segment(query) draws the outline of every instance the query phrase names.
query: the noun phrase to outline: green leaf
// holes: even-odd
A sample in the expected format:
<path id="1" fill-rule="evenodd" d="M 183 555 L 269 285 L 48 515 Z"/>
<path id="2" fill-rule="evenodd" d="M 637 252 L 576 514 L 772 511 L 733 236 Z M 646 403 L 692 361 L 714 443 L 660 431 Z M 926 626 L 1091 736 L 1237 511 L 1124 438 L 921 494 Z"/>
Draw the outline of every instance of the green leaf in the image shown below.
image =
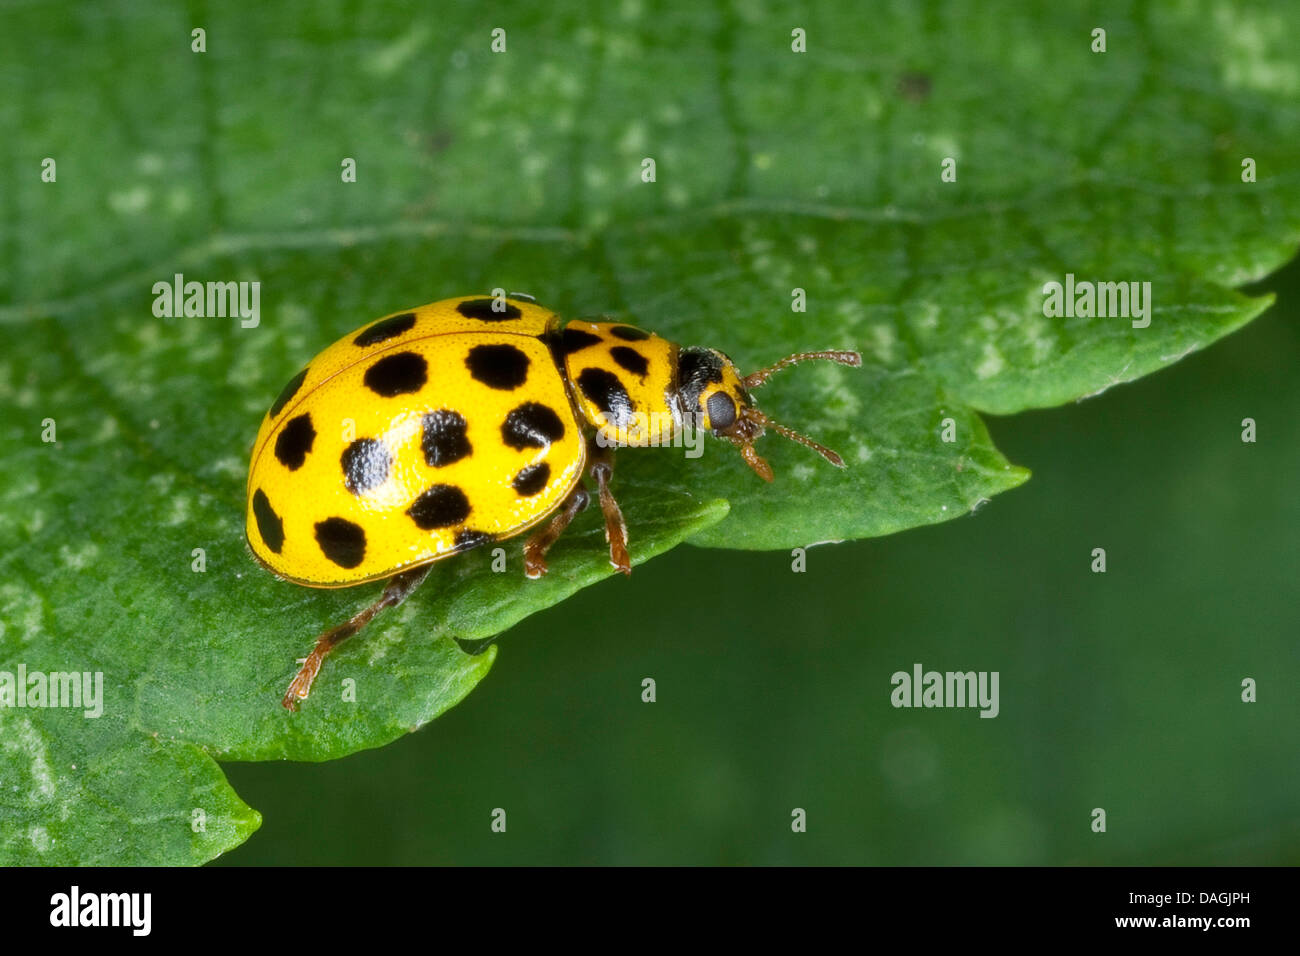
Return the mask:
<path id="1" fill-rule="evenodd" d="M 388 742 L 454 706 L 488 672 L 498 647 L 480 643 L 610 573 L 598 516 L 586 513 L 556 548 L 550 577 L 527 583 L 511 547 L 508 574 L 493 573 L 487 553 L 443 563 L 416 596 L 332 656 L 301 714 L 283 712 L 278 697 L 315 635 L 374 598 L 376 587 L 318 593 L 273 580 L 246 555 L 241 527 L 246 457 L 260 416 L 286 379 L 322 346 L 374 316 L 438 298 L 499 287 L 530 292 L 567 316 L 607 312 L 691 344 L 718 346 L 748 370 L 802 348 L 859 347 L 863 369 L 809 366 L 783 373 L 759 395 L 765 412 L 843 453 L 843 472 L 774 435 L 761 443 L 778 476 L 765 486 L 720 442 L 693 460 L 680 449 L 622 452 L 615 480 L 638 564 L 684 540 L 715 547 L 782 548 L 889 533 L 966 514 L 1028 476 L 996 451 L 979 416 L 1066 403 L 1157 370 L 1237 329 L 1269 305 L 1231 290 L 1285 262 L 1300 240 L 1300 129 L 1294 105 L 1300 76 L 1281 1 L 1220 9 L 1207 2 L 1108 14 L 1106 53 L 1089 50 L 1096 19 L 1045 1 L 995 13 L 982 4 L 819 4 L 794 23 L 758 5 L 625 5 L 602 21 L 583 5 L 504 9 L 489 20 L 470 7 L 399 12 L 239 3 L 191 12 L 126 2 L 10 11 L 0 45 L 0 120 L 23 134 L 6 142 L 1 326 L 0 669 L 103 671 L 106 712 L 95 719 L 56 709 L 1 709 L 4 861 L 205 861 L 246 838 L 258 819 L 229 789 L 212 759 L 327 759 Z M 262 319 L 154 318 L 152 285 L 180 273 L 195 281 L 260 281 Z M 1081 280 L 1150 282 L 1152 320 L 1045 317 L 1043 286 L 1070 273 Z M 666 602 L 636 590 L 636 576 L 606 584 L 611 616 L 592 628 L 601 640 L 622 615 Z M 809 53 L 790 51 L 794 26 L 807 30 Z M 507 29 L 507 53 L 489 51 L 494 26 Z M 40 182 L 42 158 L 57 160 L 57 183 Z M 207 30 L 207 53 L 190 52 L 194 26 Z M 357 160 L 357 183 L 340 182 L 344 157 Z M 956 159 L 957 182 L 940 181 L 944 159 Z M 807 292 L 807 312 L 791 311 L 793 289 Z M 56 422 L 58 442 L 41 442 L 44 419 Z M 1244 157 L 1255 161 L 1258 182 L 1242 182 Z M 656 182 L 642 182 L 643 159 L 655 159 Z"/>

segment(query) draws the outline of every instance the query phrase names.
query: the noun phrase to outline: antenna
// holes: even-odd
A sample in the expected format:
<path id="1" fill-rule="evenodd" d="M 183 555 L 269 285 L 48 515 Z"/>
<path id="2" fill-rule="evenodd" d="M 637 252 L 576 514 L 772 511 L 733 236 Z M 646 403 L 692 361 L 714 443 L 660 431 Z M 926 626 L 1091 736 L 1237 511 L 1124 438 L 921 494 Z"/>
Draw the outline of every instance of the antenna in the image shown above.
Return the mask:
<path id="1" fill-rule="evenodd" d="M 862 363 L 860 352 L 849 350 L 822 350 L 792 354 L 765 368 L 749 374 L 741 380 L 747 389 L 756 389 L 764 385 L 769 378 L 777 372 L 803 362 L 817 360 L 825 360 L 852 367 L 860 367 Z"/>
<path id="2" fill-rule="evenodd" d="M 755 408 L 747 409 L 746 416 L 765 428 L 769 428 L 788 439 L 816 451 L 832 464 L 841 468 L 845 467 L 844 461 L 839 454 L 815 441 L 776 422 Z"/>

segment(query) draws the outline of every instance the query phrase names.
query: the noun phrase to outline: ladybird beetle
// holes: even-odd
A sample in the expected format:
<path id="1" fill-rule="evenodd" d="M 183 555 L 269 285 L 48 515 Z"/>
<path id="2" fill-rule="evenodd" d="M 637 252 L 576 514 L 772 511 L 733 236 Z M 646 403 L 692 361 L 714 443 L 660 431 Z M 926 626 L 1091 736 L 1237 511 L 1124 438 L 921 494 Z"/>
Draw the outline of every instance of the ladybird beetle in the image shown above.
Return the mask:
<path id="1" fill-rule="evenodd" d="M 732 443 L 759 477 L 771 482 L 774 473 L 753 447 L 766 428 L 808 447 L 842 468 L 838 454 L 772 421 L 757 409 L 750 393 L 779 370 L 809 359 L 861 366 L 858 352 L 835 350 L 798 353 L 744 376 L 724 353 L 710 348 L 686 348 L 630 325 L 610 321 L 562 320 L 528 295 L 456 297 L 378 319 L 329 346 L 288 382 L 263 419 L 252 453 L 247 492 L 246 535 L 254 557 L 280 578 L 311 587 L 335 588 L 388 579 L 378 601 L 320 636 L 281 701 L 292 711 L 306 697 L 327 653 L 383 610 L 403 602 L 440 558 L 521 534 L 550 518 L 524 545 L 525 574 L 532 579 L 546 573 L 546 553 L 589 500 L 583 472 L 594 481 L 603 515 L 612 566 L 630 574 L 626 526 L 611 490 L 612 446 L 663 443 L 691 422 Z"/>

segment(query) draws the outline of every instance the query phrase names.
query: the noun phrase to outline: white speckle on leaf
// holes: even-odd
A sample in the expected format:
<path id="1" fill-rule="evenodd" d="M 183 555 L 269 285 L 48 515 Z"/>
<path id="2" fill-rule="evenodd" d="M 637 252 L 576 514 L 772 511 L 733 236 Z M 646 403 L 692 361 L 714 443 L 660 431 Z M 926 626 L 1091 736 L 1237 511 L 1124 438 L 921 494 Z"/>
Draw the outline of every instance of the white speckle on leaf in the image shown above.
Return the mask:
<path id="1" fill-rule="evenodd" d="M 403 35 L 379 49 L 363 60 L 361 64 L 363 70 L 375 76 L 385 77 L 394 74 L 414 57 L 427 40 L 430 31 L 427 25 L 422 23 L 414 26 Z"/>
<path id="2" fill-rule="evenodd" d="M 56 794 L 55 781 L 51 771 L 46 748 L 39 732 L 30 718 L 25 717 L 9 721 L 4 735 L 0 737 L 0 746 L 6 751 L 20 755 L 28 760 L 29 781 L 26 789 L 30 803 L 49 803 Z"/>
<path id="3" fill-rule="evenodd" d="M 624 132 L 618 143 L 618 149 L 625 153 L 640 153 L 644 151 L 646 140 L 646 130 L 643 124 L 639 122 L 632 122 Z"/>
<path id="4" fill-rule="evenodd" d="M 305 304 L 292 300 L 285 300 L 280 303 L 275 312 L 274 318 L 277 324 L 284 328 L 293 338 L 286 337 L 286 346 L 291 349 L 305 349 L 309 343 L 302 336 L 302 329 L 313 326 L 311 313 Z"/>
<path id="5" fill-rule="evenodd" d="M 1286 55 L 1290 51 L 1285 42 L 1294 39 L 1294 28 L 1276 17 L 1253 15 L 1236 4 L 1224 3 L 1215 9 L 1216 35 L 1221 39 L 1220 58 L 1224 83 L 1231 88 L 1249 88 L 1269 93 L 1293 96 L 1300 92 L 1300 67 Z"/>
<path id="6" fill-rule="evenodd" d="M 64 566 L 72 570 L 82 570 L 92 565 L 99 554 L 99 548 L 94 542 L 84 541 L 79 546 L 75 547 L 66 544 L 60 547 L 59 554 Z"/>
<path id="7" fill-rule="evenodd" d="M 158 324 L 151 322 L 141 323 L 137 322 L 130 325 L 132 336 L 148 351 L 152 351 L 158 346 L 160 337 Z"/>
<path id="8" fill-rule="evenodd" d="M 1002 355 L 992 343 L 985 343 L 982 350 L 981 359 L 975 370 L 977 377 L 983 380 L 999 374 L 1005 368 L 1005 361 Z"/>
<path id="9" fill-rule="evenodd" d="M 949 134 L 932 134 L 929 138 L 929 146 L 933 156 L 939 159 L 951 158 L 960 159 L 961 149 L 955 137 Z"/>
<path id="10" fill-rule="evenodd" d="M 182 215 L 188 212 L 193 205 L 191 193 L 182 187 L 174 187 L 168 191 L 166 201 L 167 211 L 175 215 Z"/>
<path id="11" fill-rule="evenodd" d="M 485 102 L 497 102 L 507 99 L 509 95 L 509 89 L 504 77 L 500 72 L 490 74 L 482 85 L 481 92 Z M 492 128 L 500 132 L 500 123 L 492 123 Z"/>
<path id="12" fill-rule="evenodd" d="M 926 331 L 931 331 L 939 327 L 940 309 L 936 303 L 928 301 L 917 302 L 912 321 L 917 328 Z"/>
<path id="13" fill-rule="evenodd" d="M 20 641 L 28 643 L 43 633 L 42 616 L 42 604 L 40 596 L 23 585 L 13 582 L 0 585 L 0 638 L 6 637 L 11 627 L 18 627 Z"/>
<path id="14" fill-rule="evenodd" d="M 136 215 L 144 211 L 150 201 L 152 194 L 151 190 L 142 184 L 127 189 L 119 190 L 109 193 L 107 200 L 110 209 L 119 215 Z"/>
<path id="15" fill-rule="evenodd" d="M 1044 362 L 1052 356 L 1057 344 L 1057 338 L 1053 332 L 1050 325 L 1044 317 L 1031 313 L 1022 321 L 1020 330 L 1030 347 L 1032 360 L 1036 363 Z"/>
<path id="16" fill-rule="evenodd" d="M 551 156 L 540 152 L 528 152 L 523 158 L 521 164 L 521 171 L 528 179 L 536 179 L 541 178 L 551 164 Z"/>
<path id="17" fill-rule="evenodd" d="M 243 459 L 232 456 L 224 456 L 210 464 L 207 470 L 212 474 L 238 478 L 245 477 L 247 464 Z"/>
<path id="18" fill-rule="evenodd" d="M 97 444 L 107 442 L 112 440 L 118 435 L 118 425 L 117 420 L 110 416 L 106 416 L 100 422 L 98 430 L 91 440 L 92 442 Z"/>
<path id="19" fill-rule="evenodd" d="M 169 526 L 176 526 L 189 522 L 192 503 L 190 498 L 178 495 L 171 498 L 169 511 L 164 523 Z"/>
<path id="20" fill-rule="evenodd" d="M 641 46 L 636 34 L 630 33 L 621 33 L 605 34 L 605 48 L 608 58 L 612 61 L 616 62 L 640 56 Z"/>
<path id="21" fill-rule="evenodd" d="M 843 298 L 836 301 L 835 312 L 840 328 L 850 328 L 865 321 L 866 313 L 864 305 L 855 299 Z"/>
<path id="22" fill-rule="evenodd" d="M 585 92 L 585 88 L 581 80 L 571 71 L 566 70 L 562 71 L 556 69 L 552 66 L 550 75 L 554 75 L 554 89 L 562 97 L 576 103 L 581 100 Z"/>
<path id="23" fill-rule="evenodd" d="M 897 343 L 897 338 L 895 330 L 892 326 L 884 323 L 877 323 L 872 326 L 870 346 L 877 360 L 884 364 L 892 364 L 895 360 L 895 347 Z"/>
<path id="24" fill-rule="evenodd" d="M 260 390 L 265 390 L 266 383 L 263 377 L 266 370 L 262 357 L 253 349 L 240 349 L 226 371 L 226 382 L 247 395 L 257 395 L 256 407 L 264 411 L 270 404 L 275 393 L 272 391 L 263 397 Z"/>
<path id="25" fill-rule="evenodd" d="M 162 172 L 165 166 L 164 160 L 162 156 L 156 153 L 149 152 L 140 154 L 137 158 L 136 162 L 137 168 L 141 173 L 148 175 L 156 175 Z"/>
<path id="26" fill-rule="evenodd" d="M 666 125 L 675 125 L 681 122 L 683 118 L 682 110 L 674 102 L 665 102 L 657 108 L 656 116 L 658 120 Z"/>
<path id="27" fill-rule="evenodd" d="M 51 840 L 48 832 L 43 826 L 35 825 L 29 829 L 29 840 L 38 853 L 44 853 L 48 851 L 51 845 Z"/>

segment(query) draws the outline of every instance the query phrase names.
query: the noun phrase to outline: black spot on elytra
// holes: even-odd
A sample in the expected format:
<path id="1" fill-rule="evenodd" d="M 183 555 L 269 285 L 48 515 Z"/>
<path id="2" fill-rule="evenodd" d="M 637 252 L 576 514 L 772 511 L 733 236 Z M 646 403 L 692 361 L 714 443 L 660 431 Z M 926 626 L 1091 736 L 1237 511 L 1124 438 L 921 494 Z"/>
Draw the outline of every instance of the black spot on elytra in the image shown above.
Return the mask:
<path id="1" fill-rule="evenodd" d="M 649 365 L 648 360 L 633 348 L 625 346 L 616 346 L 610 349 L 611 356 L 620 367 L 642 378 L 647 374 Z"/>
<path id="2" fill-rule="evenodd" d="M 527 497 L 535 495 L 544 490 L 550 478 L 551 470 L 549 465 L 546 461 L 524 467 L 512 480 L 512 486 L 521 497 Z"/>
<path id="3" fill-rule="evenodd" d="M 270 409 L 269 415 L 272 419 L 277 416 L 300 389 L 308 373 L 308 369 L 304 368 L 291 379 L 284 387 Z"/>
<path id="4" fill-rule="evenodd" d="M 370 390 L 383 397 L 392 397 L 419 391 L 427 381 L 428 368 L 426 360 L 415 352 L 399 352 L 380 359 L 367 369 L 363 378 L 364 383 Z"/>
<path id="5" fill-rule="evenodd" d="M 345 485 L 352 494 L 359 495 L 383 484 L 387 479 L 391 468 L 392 460 L 387 448 L 381 440 L 368 438 L 354 440 L 342 453 L 341 462 Z"/>
<path id="6" fill-rule="evenodd" d="M 471 508 L 465 493 L 457 486 L 446 484 L 435 484 L 425 491 L 415 500 L 406 513 L 410 516 L 417 526 L 424 530 L 448 527 L 463 523 L 469 515 Z"/>
<path id="7" fill-rule="evenodd" d="M 610 328 L 610 333 L 616 337 L 628 341 L 640 341 L 648 339 L 651 334 L 635 327 L 623 325 L 617 325 Z"/>
<path id="8" fill-rule="evenodd" d="M 512 390 L 524 384 L 527 378 L 529 359 L 527 355 L 515 346 L 507 344 L 487 344 L 474 346 L 467 354 L 465 364 L 474 379 L 491 388 L 501 390 Z"/>
<path id="9" fill-rule="evenodd" d="M 355 568 L 365 559 L 366 539 L 364 531 L 359 525 L 338 517 L 332 517 L 315 524 L 315 536 L 320 549 L 327 559 L 344 568 Z"/>
<path id="10" fill-rule="evenodd" d="M 425 414 L 422 423 L 422 448 L 427 464 L 432 467 L 442 467 L 463 459 L 472 453 L 472 448 L 466 436 L 467 423 L 464 417 L 449 408 Z"/>
<path id="11" fill-rule="evenodd" d="M 454 545 L 457 552 L 467 551 L 491 542 L 495 540 L 495 535 L 488 532 L 465 529 L 455 534 Z"/>
<path id="12" fill-rule="evenodd" d="M 301 467 L 312 448 L 317 434 L 311 422 L 310 414 L 305 413 L 292 418 L 285 424 L 277 438 L 274 451 L 276 458 L 291 471 Z"/>
<path id="13" fill-rule="evenodd" d="M 503 321 L 520 318 L 523 314 L 519 308 L 508 302 L 502 302 L 500 311 L 493 308 L 500 300 L 490 298 L 463 301 L 456 306 L 456 310 L 464 317 L 490 322 L 497 321 Z"/>
<path id="14" fill-rule="evenodd" d="M 630 397 L 618 377 L 613 373 L 603 369 L 586 368 L 578 376 L 577 383 L 583 394 L 603 412 L 608 424 L 617 427 L 627 424 L 631 419 L 633 409 Z"/>
<path id="15" fill-rule="evenodd" d="M 544 448 L 563 437 L 565 433 L 564 423 L 554 410 L 547 406 L 536 402 L 527 402 L 513 409 L 507 416 L 501 427 L 503 441 L 507 446 L 520 450 L 527 448 Z"/>
<path id="16" fill-rule="evenodd" d="M 414 313 L 408 312 L 390 317 L 377 322 L 362 332 L 354 338 L 354 344 L 360 347 L 368 347 L 399 336 L 411 330 L 417 321 Z"/>
<path id="17" fill-rule="evenodd" d="M 584 330 L 566 326 L 562 334 L 562 347 L 565 355 L 572 354 L 585 348 L 602 341 L 600 336 Z"/>
<path id="18" fill-rule="evenodd" d="M 252 503 L 254 515 L 260 536 L 269 550 L 276 554 L 280 553 L 284 540 L 284 533 L 282 520 L 272 508 L 266 494 L 259 488 L 254 494 Z"/>
<path id="19" fill-rule="evenodd" d="M 726 429 L 735 423 L 737 415 L 736 403 L 725 393 L 720 391 L 712 393 L 706 402 L 710 424 L 713 429 Z"/>

